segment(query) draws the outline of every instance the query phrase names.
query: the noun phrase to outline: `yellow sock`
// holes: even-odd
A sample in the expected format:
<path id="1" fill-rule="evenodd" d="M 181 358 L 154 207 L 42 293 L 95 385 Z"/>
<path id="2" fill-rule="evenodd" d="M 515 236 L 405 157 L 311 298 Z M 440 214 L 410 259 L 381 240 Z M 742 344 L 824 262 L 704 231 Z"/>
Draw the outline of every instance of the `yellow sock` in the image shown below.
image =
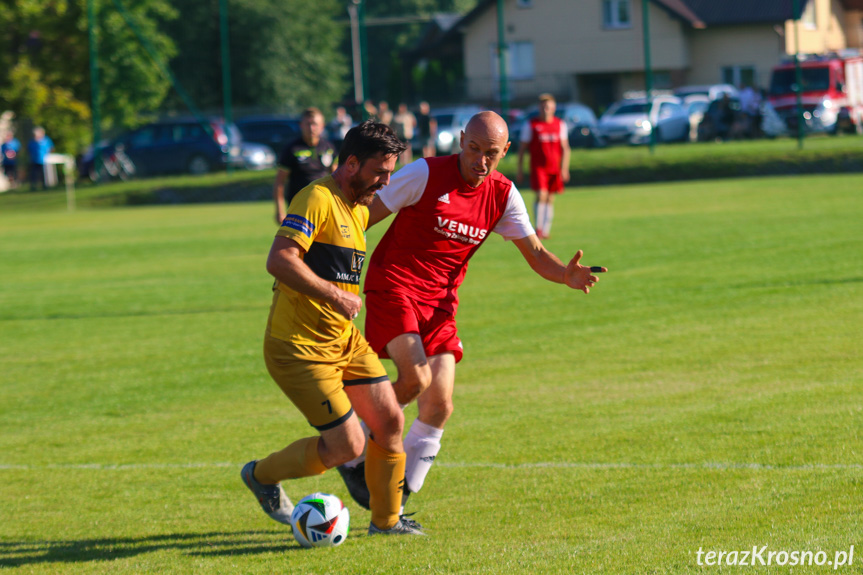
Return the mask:
<path id="1" fill-rule="evenodd" d="M 392 528 L 399 520 L 402 493 L 404 482 L 406 457 L 404 453 L 392 453 L 381 448 L 373 439 L 369 438 L 367 445 L 367 453 L 365 465 L 365 476 L 370 494 L 370 506 L 372 514 L 372 523 L 380 529 L 385 530 Z"/>
<path id="2" fill-rule="evenodd" d="M 301 439 L 257 462 L 254 471 L 255 479 L 262 484 L 273 484 L 278 483 L 282 480 L 323 474 L 328 469 L 321 460 L 318 450 L 319 436 Z"/>

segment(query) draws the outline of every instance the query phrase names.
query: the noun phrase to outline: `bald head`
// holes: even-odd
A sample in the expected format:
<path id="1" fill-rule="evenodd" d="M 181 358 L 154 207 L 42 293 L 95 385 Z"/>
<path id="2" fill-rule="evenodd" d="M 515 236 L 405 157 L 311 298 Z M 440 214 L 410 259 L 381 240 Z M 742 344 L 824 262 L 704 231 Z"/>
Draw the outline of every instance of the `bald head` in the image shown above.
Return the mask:
<path id="1" fill-rule="evenodd" d="M 469 121 L 465 129 L 465 134 L 471 134 L 485 139 L 498 141 L 502 139 L 503 143 L 507 142 L 509 138 L 508 127 L 504 119 L 499 115 L 492 111 L 484 111 L 474 115 Z"/>
<path id="2" fill-rule="evenodd" d="M 490 111 L 485 111 L 474 115 L 470 120 L 461 135 L 461 146 L 462 150 L 459 155 L 459 166 L 462 177 L 471 187 L 477 187 L 495 170 L 500 161 L 505 155 L 510 146 L 508 128 L 506 123 L 500 115 Z"/>

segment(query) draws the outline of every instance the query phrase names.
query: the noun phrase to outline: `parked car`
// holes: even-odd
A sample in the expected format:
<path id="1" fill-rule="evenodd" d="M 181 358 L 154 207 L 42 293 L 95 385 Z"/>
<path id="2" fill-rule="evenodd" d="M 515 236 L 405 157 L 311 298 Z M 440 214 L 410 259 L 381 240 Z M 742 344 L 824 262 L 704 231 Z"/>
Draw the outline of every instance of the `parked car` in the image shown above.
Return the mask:
<path id="1" fill-rule="evenodd" d="M 122 144 L 115 145 L 111 140 L 102 140 L 97 144 L 95 155 L 91 145 L 77 160 L 78 177 L 82 179 L 88 179 L 92 182 L 118 180 L 127 180 L 136 176 L 137 170 L 134 164 L 126 153 Z"/>
<path id="2" fill-rule="evenodd" d="M 761 119 L 759 130 L 755 133 L 751 129 L 748 118 L 743 114 L 739 99 L 731 96 L 728 100 L 728 108 L 730 112 L 723 113 L 722 104 L 722 98 L 714 100 L 710 103 L 697 130 L 698 141 L 709 141 L 750 137 L 754 135 L 760 135 L 770 138 L 781 136 L 787 134 L 787 127 L 785 123 L 773 107 L 768 101 L 762 101 L 759 107 Z"/>
<path id="3" fill-rule="evenodd" d="M 244 141 L 266 145 L 274 151 L 278 157 L 285 146 L 300 136 L 300 119 L 295 117 L 280 115 L 259 115 L 241 118 L 236 120 L 236 124 L 242 134 Z"/>
<path id="4" fill-rule="evenodd" d="M 673 90 L 673 94 L 685 101 L 689 96 L 696 95 L 704 96 L 710 101 L 719 99 L 723 93 L 727 93 L 733 97 L 738 97 L 738 90 L 732 84 L 709 84 L 707 85 L 691 85 L 681 86 Z"/>
<path id="5" fill-rule="evenodd" d="M 113 147 L 121 146 L 136 168 L 138 174 L 146 175 L 181 173 L 203 174 L 230 166 L 243 167 L 242 146 L 242 136 L 235 125 L 226 125 L 223 120 L 215 118 L 206 119 L 203 124 L 194 118 L 174 118 L 151 123 L 119 137 L 112 142 Z"/>
<path id="6" fill-rule="evenodd" d="M 477 106 L 457 106 L 459 107 L 441 108 L 438 109 L 432 108 L 430 114 L 437 121 L 437 135 L 436 146 L 437 154 L 441 155 L 445 155 L 457 152 L 459 149 L 460 134 L 467 124 L 471 117 L 483 109 Z"/>
<path id="7" fill-rule="evenodd" d="M 241 154 L 243 159 L 244 167 L 249 170 L 261 170 L 275 167 L 277 159 L 274 151 L 268 146 L 252 142 L 247 142 L 243 141 L 241 145 Z"/>
<path id="8" fill-rule="evenodd" d="M 697 131 L 706 111 L 709 107 L 710 101 L 708 97 L 700 94 L 693 94 L 683 98 L 683 104 L 690 121 L 690 128 L 689 137 L 690 141 L 697 141 Z"/>
<path id="9" fill-rule="evenodd" d="M 652 131 L 655 135 L 656 142 L 683 142 L 689 139 L 689 117 L 679 98 L 672 96 L 658 96 L 652 99 L 650 109 L 645 98 L 624 99 L 613 104 L 599 119 L 599 136 L 609 144 L 615 143 L 642 144 L 649 143 Z"/>
<path id="10" fill-rule="evenodd" d="M 592 110 L 585 105 L 577 102 L 568 102 L 564 103 L 558 103 L 556 107 L 555 116 L 564 120 L 567 125 L 570 148 L 592 148 L 604 146 L 604 142 L 598 133 L 598 121 Z M 524 123 L 538 116 L 539 112 L 538 106 L 532 106 L 524 111 L 517 121 L 510 126 L 510 139 L 517 144 Z"/>

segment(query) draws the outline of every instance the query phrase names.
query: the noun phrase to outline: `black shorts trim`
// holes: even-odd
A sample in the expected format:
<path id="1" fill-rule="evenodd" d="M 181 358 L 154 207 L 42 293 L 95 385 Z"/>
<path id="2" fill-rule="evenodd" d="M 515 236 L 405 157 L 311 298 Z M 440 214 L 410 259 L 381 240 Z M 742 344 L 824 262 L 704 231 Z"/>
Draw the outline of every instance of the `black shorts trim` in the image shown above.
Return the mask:
<path id="1" fill-rule="evenodd" d="M 351 408 L 348 413 L 347 413 L 333 422 L 321 426 L 317 426 L 311 425 L 319 431 L 325 431 L 333 428 L 345 422 L 353 413 L 353 409 Z"/>
<path id="2" fill-rule="evenodd" d="M 385 381 L 389 381 L 388 375 L 378 376 L 379 377 L 357 379 L 349 380 L 343 380 L 343 385 L 346 386 L 373 384 L 380 383 Z"/>

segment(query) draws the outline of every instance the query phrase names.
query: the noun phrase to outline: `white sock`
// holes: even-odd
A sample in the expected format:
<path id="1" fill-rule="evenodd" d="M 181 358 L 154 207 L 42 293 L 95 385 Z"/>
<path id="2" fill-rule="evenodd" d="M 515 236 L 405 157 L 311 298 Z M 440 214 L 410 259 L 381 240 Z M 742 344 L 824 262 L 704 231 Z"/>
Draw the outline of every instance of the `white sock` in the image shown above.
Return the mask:
<path id="1" fill-rule="evenodd" d="M 538 202 L 535 209 L 536 217 L 536 230 L 543 231 L 545 227 L 546 223 L 547 215 L 547 204 Z"/>
<path id="2" fill-rule="evenodd" d="M 366 450 L 364 447 L 363 453 L 356 458 L 342 465 L 349 468 L 353 468 L 357 467 L 360 463 L 364 462 L 366 457 Z M 366 440 L 366 445 L 371 432 L 365 422 L 361 420 L 360 423 L 364 433 Z"/>
<path id="3" fill-rule="evenodd" d="M 440 441 L 444 430 L 430 426 L 416 419 L 413 423 L 404 441 L 406 457 L 406 467 L 405 474 L 406 482 L 410 492 L 415 493 L 420 490 L 429 471 L 441 447 Z"/>
<path id="4" fill-rule="evenodd" d="M 546 236 L 550 235 L 551 226 L 554 214 L 554 208 L 553 204 L 548 203 L 550 204 L 546 204 L 545 216 L 545 220 L 543 228 L 543 231 Z"/>

